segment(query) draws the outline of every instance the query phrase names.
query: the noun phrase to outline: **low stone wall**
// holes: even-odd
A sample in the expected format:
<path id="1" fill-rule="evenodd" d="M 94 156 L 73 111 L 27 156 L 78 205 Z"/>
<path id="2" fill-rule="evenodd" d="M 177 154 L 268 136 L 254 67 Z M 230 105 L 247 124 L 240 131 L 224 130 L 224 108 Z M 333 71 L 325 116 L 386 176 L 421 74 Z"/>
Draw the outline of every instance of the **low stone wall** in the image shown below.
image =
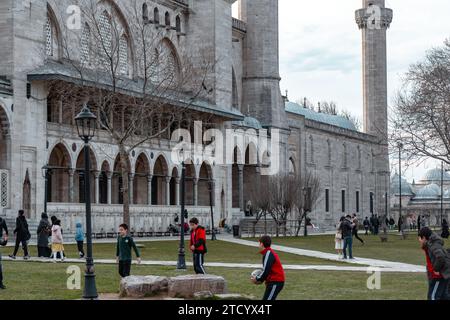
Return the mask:
<path id="1" fill-rule="evenodd" d="M 176 214 L 180 215 L 180 208 L 175 206 L 168 207 L 166 206 L 130 206 L 131 231 L 142 232 L 166 232 L 170 224 L 175 224 L 174 219 Z M 92 205 L 92 229 L 94 233 L 107 232 L 116 232 L 118 227 L 123 222 L 122 205 Z M 77 221 L 85 225 L 85 209 L 84 204 L 55 204 L 53 203 L 48 205 L 48 216 L 56 215 L 61 221 L 63 230 L 66 234 L 74 233 Z M 189 213 L 189 217 L 197 217 L 202 225 L 209 228 L 211 219 L 209 207 L 186 207 Z"/>

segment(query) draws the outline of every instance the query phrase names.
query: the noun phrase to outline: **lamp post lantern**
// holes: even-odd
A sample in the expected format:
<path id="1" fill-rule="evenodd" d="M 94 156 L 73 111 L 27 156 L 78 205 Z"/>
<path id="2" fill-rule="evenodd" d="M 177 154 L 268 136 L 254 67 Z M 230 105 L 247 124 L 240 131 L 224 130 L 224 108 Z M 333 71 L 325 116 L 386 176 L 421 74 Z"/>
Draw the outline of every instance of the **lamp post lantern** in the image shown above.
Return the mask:
<path id="1" fill-rule="evenodd" d="M 185 247 L 184 242 L 185 234 L 184 230 L 185 218 L 185 192 L 186 170 L 186 166 L 184 160 L 182 163 L 182 168 L 180 185 L 181 219 L 180 233 L 180 237 L 179 250 L 178 255 L 177 270 L 186 271 L 185 252 Z"/>
<path id="2" fill-rule="evenodd" d="M 92 242 L 91 208 L 90 185 L 90 149 L 89 142 L 95 136 L 96 120 L 96 116 L 90 111 L 89 107 L 85 104 L 82 110 L 75 118 L 75 120 L 79 137 L 84 141 L 84 158 L 85 166 L 84 170 L 85 180 L 85 195 L 86 217 L 86 228 L 87 250 L 86 260 L 85 281 L 85 285 L 83 295 L 83 299 L 96 299 L 98 296 L 95 280 L 95 273 L 93 257 Z"/>

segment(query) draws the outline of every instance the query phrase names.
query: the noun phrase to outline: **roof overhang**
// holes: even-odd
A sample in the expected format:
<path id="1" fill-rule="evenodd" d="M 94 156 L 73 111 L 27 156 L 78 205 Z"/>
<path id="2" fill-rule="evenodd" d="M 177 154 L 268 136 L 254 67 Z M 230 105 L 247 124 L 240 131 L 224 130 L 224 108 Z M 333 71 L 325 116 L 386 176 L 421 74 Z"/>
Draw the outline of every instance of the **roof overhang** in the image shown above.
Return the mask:
<path id="1" fill-rule="evenodd" d="M 27 73 L 27 78 L 29 82 L 38 81 L 61 81 L 74 84 L 78 86 L 86 86 L 100 88 L 106 90 L 115 90 L 121 94 L 139 97 L 145 96 L 143 93 L 144 83 L 142 79 L 117 78 L 115 86 L 107 73 L 101 73 L 86 69 L 81 70 L 70 64 L 53 61 L 48 61 L 42 66 Z M 197 98 L 193 99 L 188 93 L 182 93 L 178 92 L 174 95 L 170 90 L 166 90 L 158 96 L 155 95 L 155 99 L 163 99 L 169 104 L 177 107 L 184 108 L 202 113 L 207 113 L 232 121 L 240 121 L 244 120 L 244 114 L 233 108 L 228 109 Z"/>

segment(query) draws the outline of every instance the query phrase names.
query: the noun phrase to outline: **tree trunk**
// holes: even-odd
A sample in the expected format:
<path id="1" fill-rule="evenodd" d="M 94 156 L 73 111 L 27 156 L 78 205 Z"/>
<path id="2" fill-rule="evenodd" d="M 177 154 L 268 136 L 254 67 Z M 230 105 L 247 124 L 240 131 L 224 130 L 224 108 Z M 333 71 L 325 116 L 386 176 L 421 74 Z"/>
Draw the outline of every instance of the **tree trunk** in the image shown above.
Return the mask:
<path id="1" fill-rule="evenodd" d="M 127 224 L 131 229 L 130 222 L 130 210 L 129 187 L 129 174 L 130 169 L 128 166 L 128 154 L 125 149 L 124 145 L 119 145 L 120 161 L 122 180 L 122 184 L 123 206 L 123 223 Z"/>

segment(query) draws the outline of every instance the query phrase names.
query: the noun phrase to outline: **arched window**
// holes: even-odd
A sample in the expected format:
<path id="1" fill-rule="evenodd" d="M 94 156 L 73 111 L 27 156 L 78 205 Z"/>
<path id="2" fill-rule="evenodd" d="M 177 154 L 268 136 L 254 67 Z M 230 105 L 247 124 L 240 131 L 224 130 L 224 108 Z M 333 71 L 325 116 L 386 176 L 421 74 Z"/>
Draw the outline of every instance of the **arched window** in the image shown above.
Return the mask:
<path id="1" fill-rule="evenodd" d="M 53 56 L 53 33 L 52 28 L 53 30 L 52 23 L 49 17 L 47 17 L 47 20 L 45 28 L 46 38 L 46 55 L 49 56 Z"/>
<path id="2" fill-rule="evenodd" d="M 90 51 L 91 33 L 90 28 L 88 24 L 85 24 L 85 25 L 82 32 L 81 39 L 81 46 L 80 59 L 82 64 L 85 65 L 89 65 L 91 61 L 90 60 Z"/>
<path id="3" fill-rule="evenodd" d="M 179 64 L 177 56 L 175 49 L 173 45 L 168 39 L 164 39 L 161 43 L 159 50 L 155 50 L 155 53 L 152 64 L 151 77 L 154 81 L 156 81 L 165 86 L 172 86 L 176 84 L 178 80 L 180 71 Z"/>
<path id="4" fill-rule="evenodd" d="M 122 35 L 119 41 L 119 69 L 121 74 L 126 75 L 128 74 L 128 69 L 129 71 L 128 64 L 128 50 L 129 52 L 128 45 L 128 39 L 126 35 L 124 35 L 126 34 Z"/>
<path id="5" fill-rule="evenodd" d="M 238 109 L 239 105 L 238 91 L 237 87 L 237 83 L 234 69 L 232 69 L 232 107 Z"/>
<path id="6" fill-rule="evenodd" d="M 160 22 L 159 10 L 156 6 L 154 9 L 154 19 L 153 19 L 155 24 L 159 24 Z"/>
<path id="7" fill-rule="evenodd" d="M 166 12 L 165 15 L 165 24 L 166 26 L 170 26 L 171 24 L 170 16 L 169 12 Z"/>
<path id="8" fill-rule="evenodd" d="M 177 15 L 176 18 L 176 29 L 177 33 L 181 33 L 181 19 L 179 15 Z"/>
<path id="9" fill-rule="evenodd" d="M 111 55 L 112 43 L 112 31 L 111 20 L 109 15 L 107 11 L 105 11 L 107 10 L 103 11 L 99 18 L 99 23 L 98 21 L 99 27 L 100 42 L 101 49 L 100 47 L 100 52 L 103 53 L 102 56 L 107 55 Z"/>
<path id="10" fill-rule="evenodd" d="M 149 20 L 148 9 L 148 6 L 145 2 L 142 7 L 142 10 L 143 20 L 146 24 Z"/>

